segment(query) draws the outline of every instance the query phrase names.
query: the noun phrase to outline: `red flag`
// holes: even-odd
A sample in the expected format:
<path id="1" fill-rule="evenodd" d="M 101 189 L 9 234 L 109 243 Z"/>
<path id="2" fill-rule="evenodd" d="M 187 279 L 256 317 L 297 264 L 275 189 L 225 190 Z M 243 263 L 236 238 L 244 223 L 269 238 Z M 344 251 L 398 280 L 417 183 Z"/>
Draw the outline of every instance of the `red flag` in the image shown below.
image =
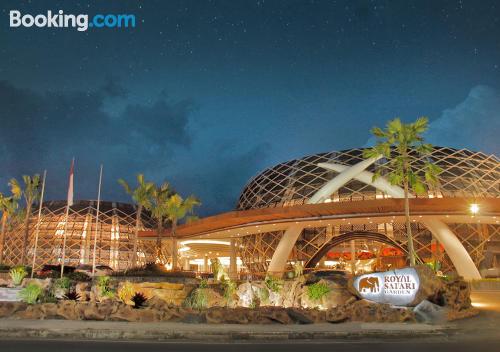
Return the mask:
<path id="1" fill-rule="evenodd" d="M 71 164 L 69 178 L 69 182 L 67 198 L 67 202 L 68 206 L 72 206 L 73 204 L 73 193 L 74 187 L 73 189 L 74 170 L 74 159 L 73 157 Z"/>

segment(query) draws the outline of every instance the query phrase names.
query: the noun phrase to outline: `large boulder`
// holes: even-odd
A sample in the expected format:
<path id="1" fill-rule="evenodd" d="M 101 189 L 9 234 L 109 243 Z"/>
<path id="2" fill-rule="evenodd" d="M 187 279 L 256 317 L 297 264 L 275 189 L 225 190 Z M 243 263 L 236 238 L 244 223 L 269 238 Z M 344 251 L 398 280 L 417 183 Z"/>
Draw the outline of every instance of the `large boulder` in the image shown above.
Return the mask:
<path id="1" fill-rule="evenodd" d="M 425 323 L 444 323 L 447 319 L 447 309 L 445 308 L 430 302 L 428 300 L 424 300 L 418 304 L 413 310 L 416 317 L 417 321 Z"/>
<path id="2" fill-rule="evenodd" d="M 138 283 L 130 283 L 133 293 L 139 292 L 145 295 L 148 299 L 157 298 L 162 300 L 168 303 L 176 305 L 182 305 L 187 296 L 189 295 L 193 288 L 193 287 L 179 283 L 157 282 L 140 282 Z M 126 282 L 122 282 L 118 286 L 119 291 Z"/>
<path id="3" fill-rule="evenodd" d="M 349 290 L 360 298 L 379 303 L 385 303 L 397 306 L 415 306 L 425 299 L 431 299 L 436 296 L 442 287 L 442 282 L 427 265 L 421 265 L 414 267 L 410 267 L 384 272 L 373 273 L 356 276 L 349 281 Z"/>
<path id="4" fill-rule="evenodd" d="M 19 311 L 25 310 L 27 306 L 27 304 L 23 302 L 17 302 L 13 301 L 11 302 L 0 302 L 0 318 L 6 318 L 10 317 Z"/>

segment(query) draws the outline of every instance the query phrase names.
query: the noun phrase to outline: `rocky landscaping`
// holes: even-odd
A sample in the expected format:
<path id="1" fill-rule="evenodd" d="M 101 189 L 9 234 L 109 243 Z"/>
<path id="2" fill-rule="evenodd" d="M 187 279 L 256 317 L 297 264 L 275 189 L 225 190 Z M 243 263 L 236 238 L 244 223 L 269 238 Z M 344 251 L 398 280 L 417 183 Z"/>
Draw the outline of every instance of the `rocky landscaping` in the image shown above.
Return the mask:
<path id="1" fill-rule="evenodd" d="M 340 323 L 348 321 L 373 322 L 438 322 L 459 319 L 477 314 L 470 301 L 470 285 L 458 278 L 446 280 L 436 277 L 429 268 L 421 266 L 418 270 L 420 279 L 420 287 L 413 303 L 406 307 L 394 307 L 389 304 L 377 303 L 365 299 L 353 288 L 352 281 L 343 276 L 329 277 L 318 277 L 314 274 L 302 275 L 286 280 L 271 278 L 261 281 L 234 282 L 227 279 L 209 282 L 190 278 L 173 282 L 131 281 L 124 277 L 100 277 L 91 282 L 81 282 L 62 279 L 24 279 L 17 288 L 12 282 L 4 283 L 4 290 L 17 290 L 22 301 L 12 302 L 0 302 L 0 318 L 29 319 L 107 320 L 111 321 L 208 323 L 255 324 L 287 324 Z"/>

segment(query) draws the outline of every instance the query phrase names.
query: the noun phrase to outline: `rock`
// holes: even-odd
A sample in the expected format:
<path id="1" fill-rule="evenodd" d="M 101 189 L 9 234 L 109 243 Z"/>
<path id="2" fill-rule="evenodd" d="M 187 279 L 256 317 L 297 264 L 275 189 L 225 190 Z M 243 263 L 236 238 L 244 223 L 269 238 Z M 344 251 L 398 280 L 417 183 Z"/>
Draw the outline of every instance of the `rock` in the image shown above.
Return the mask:
<path id="1" fill-rule="evenodd" d="M 6 318 L 10 317 L 19 311 L 25 310 L 27 306 L 27 304 L 23 302 L 0 302 L 0 318 Z"/>
<path id="2" fill-rule="evenodd" d="M 17 311 L 13 316 L 14 318 L 23 319 L 35 320 L 42 319 L 44 318 L 44 314 L 43 312 L 40 304 L 36 304 L 34 305 L 28 305 L 25 310 Z"/>
<path id="3" fill-rule="evenodd" d="M 237 295 L 239 299 L 237 304 L 241 307 L 249 307 L 251 306 L 254 299 L 254 291 L 251 283 L 249 281 L 238 286 L 237 291 Z"/>
<path id="4" fill-rule="evenodd" d="M 348 289 L 354 294 L 360 298 L 379 303 L 385 303 L 397 306 L 415 306 L 425 299 L 431 299 L 436 296 L 442 287 L 442 282 L 427 265 L 420 265 L 415 267 L 410 267 L 384 272 L 365 274 L 357 276 L 349 280 Z"/>
<path id="5" fill-rule="evenodd" d="M 425 323 L 442 323 L 446 321 L 447 313 L 447 309 L 441 307 L 426 300 L 424 300 L 415 307 L 413 311 L 417 319 L 417 321 Z"/>
<path id="6" fill-rule="evenodd" d="M 128 305 L 124 304 L 120 304 L 117 308 L 118 309 L 109 316 L 109 320 L 118 321 L 127 321 L 131 322 L 138 321 L 139 317 L 136 314 L 135 309 Z"/>
<path id="7" fill-rule="evenodd" d="M 453 310 L 458 311 L 471 308 L 470 292 L 471 292 L 470 284 L 462 280 L 457 278 L 457 279 L 444 283 L 440 291 L 437 296 L 435 303 L 441 304 Z"/>
<path id="8" fill-rule="evenodd" d="M 105 320 L 106 316 L 105 311 L 101 310 L 100 311 L 97 303 L 88 303 L 81 307 L 82 308 L 83 318 L 85 320 L 95 320 L 100 321 Z"/>
<path id="9" fill-rule="evenodd" d="M 231 324 L 247 324 L 251 321 L 255 319 L 254 314 L 252 314 L 251 309 L 241 308 L 232 309 L 230 310 L 223 308 L 216 307 L 208 309 L 205 314 L 207 323 L 214 323 L 218 324 L 222 323 Z"/>
<path id="10" fill-rule="evenodd" d="M 44 304 L 40 304 L 40 306 L 44 316 L 43 315 L 42 319 L 53 319 L 58 317 L 58 305 L 55 303 L 42 303 Z"/>
<path id="11" fill-rule="evenodd" d="M 330 309 L 326 311 L 326 316 L 325 318 L 327 322 L 334 323 L 339 323 L 347 321 L 349 318 L 348 312 L 346 310 L 344 306 L 337 306 L 335 307 Z"/>
<path id="12" fill-rule="evenodd" d="M 78 282 L 75 287 L 75 289 L 76 293 L 80 296 L 79 301 L 87 301 L 90 299 L 90 295 L 91 285 L 89 282 Z"/>
<path id="13" fill-rule="evenodd" d="M 261 308 L 260 313 L 259 311 L 260 315 L 261 316 L 267 319 L 271 322 L 274 322 L 282 324 L 288 324 L 293 323 L 293 322 L 286 310 L 282 308 L 276 308 L 272 307 L 274 308 Z"/>
<path id="14" fill-rule="evenodd" d="M 81 318 L 81 314 L 80 314 L 78 309 L 77 308 L 77 302 L 75 301 L 69 300 L 65 300 L 60 302 L 57 304 L 57 316 L 64 319 L 71 320 L 80 320 Z"/>
<path id="15" fill-rule="evenodd" d="M 32 283 L 36 284 L 42 288 L 44 292 L 45 291 L 48 291 L 51 286 L 52 286 L 53 282 L 53 281 L 51 278 L 41 279 L 32 278 L 34 279 L 29 278 L 25 278 L 22 283 L 21 286 L 21 287 L 25 287 L 29 284 Z"/>
<path id="16" fill-rule="evenodd" d="M 314 323 L 314 317 L 313 317 L 309 314 L 307 314 L 305 310 L 303 310 L 296 308 L 288 308 L 287 311 L 290 318 L 295 322 L 301 324 L 310 324 Z"/>
<path id="17" fill-rule="evenodd" d="M 207 321 L 205 314 L 197 313 L 199 314 L 193 313 L 188 313 L 180 320 L 182 323 L 197 324 L 206 323 Z"/>
<path id="18" fill-rule="evenodd" d="M 469 308 L 464 310 L 458 311 L 452 310 L 448 310 L 446 316 L 446 320 L 449 321 L 453 321 L 457 320 L 471 317 L 476 316 L 479 314 L 479 310 L 475 308 Z"/>
<path id="19" fill-rule="evenodd" d="M 145 308 L 141 309 L 135 309 L 135 314 L 137 318 L 137 321 L 142 322 L 154 322 L 159 321 L 161 320 L 159 316 L 155 310 L 148 308 Z"/>

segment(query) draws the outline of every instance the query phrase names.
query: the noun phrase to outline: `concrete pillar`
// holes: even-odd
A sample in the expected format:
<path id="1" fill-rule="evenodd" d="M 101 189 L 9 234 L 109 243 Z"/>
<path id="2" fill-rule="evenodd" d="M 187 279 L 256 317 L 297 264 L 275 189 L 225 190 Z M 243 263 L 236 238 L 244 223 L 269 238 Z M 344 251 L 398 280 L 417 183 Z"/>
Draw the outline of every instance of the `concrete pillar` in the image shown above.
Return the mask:
<path id="1" fill-rule="evenodd" d="M 204 259 L 203 272 L 208 272 L 209 270 L 208 259 L 208 255 L 205 254 Z"/>
<path id="2" fill-rule="evenodd" d="M 352 240 L 350 242 L 350 249 L 351 259 L 350 261 L 351 271 L 354 276 L 356 273 L 356 255 L 355 246 L 355 242 L 356 241 Z"/>
<path id="3" fill-rule="evenodd" d="M 229 277 L 232 279 L 237 279 L 237 254 L 236 243 L 235 239 L 231 239 L 230 242 L 230 258 L 229 273 Z"/>
<path id="4" fill-rule="evenodd" d="M 188 271 L 190 270 L 189 258 L 185 257 L 187 258 L 184 258 L 183 266 L 183 270 Z"/>

